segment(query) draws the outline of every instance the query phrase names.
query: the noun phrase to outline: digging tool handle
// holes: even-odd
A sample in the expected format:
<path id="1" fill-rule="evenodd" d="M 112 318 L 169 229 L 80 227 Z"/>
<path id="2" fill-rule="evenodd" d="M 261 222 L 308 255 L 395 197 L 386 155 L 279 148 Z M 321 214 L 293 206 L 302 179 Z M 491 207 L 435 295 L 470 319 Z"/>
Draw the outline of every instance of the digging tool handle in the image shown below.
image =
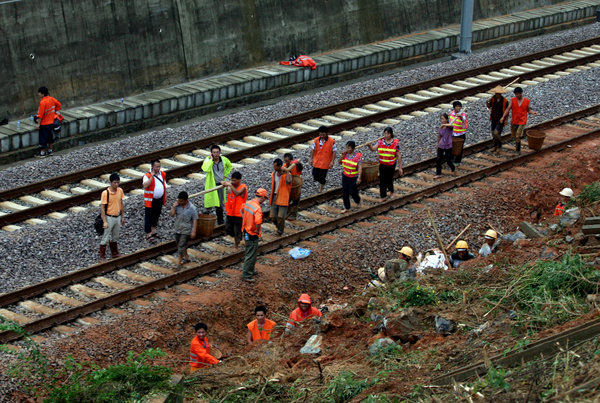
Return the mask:
<path id="1" fill-rule="evenodd" d="M 488 226 L 500 236 L 504 235 L 502 233 L 502 232 L 499 231 L 495 228 L 489 223 L 488 222 Z"/>
<path id="2" fill-rule="evenodd" d="M 196 193 L 193 194 L 188 196 L 188 198 L 192 198 L 195 197 L 218 190 L 224 188 L 224 186 L 223 185 L 219 185 L 219 186 Z"/>
<path id="3" fill-rule="evenodd" d="M 378 138 L 377 139 L 366 142 L 355 147 L 355 149 L 357 149 L 371 144 L 384 138 L 384 136 Z"/>
<path id="4" fill-rule="evenodd" d="M 450 243 L 446 246 L 445 250 L 446 250 L 450 249 L 455 242 L 470 228 L 471 224 L 468 224 Z"/>
<path id="5" fill-rule="evenodd" d="M 506 89 L 508 87 L 520 80 L 520 77 L 518 77 L 510 83 L 502 87 Z"/>
<path id="6" fill-rule="evenodd" d="M 439 246 L 441 249 L 449 265 L 451 264 L 445 248 L 444 247 L 443 242 L 435 225 L 435 222 L 431 212 L 429 208 L 427 211 L 432 226 L 438 242 Z"/>

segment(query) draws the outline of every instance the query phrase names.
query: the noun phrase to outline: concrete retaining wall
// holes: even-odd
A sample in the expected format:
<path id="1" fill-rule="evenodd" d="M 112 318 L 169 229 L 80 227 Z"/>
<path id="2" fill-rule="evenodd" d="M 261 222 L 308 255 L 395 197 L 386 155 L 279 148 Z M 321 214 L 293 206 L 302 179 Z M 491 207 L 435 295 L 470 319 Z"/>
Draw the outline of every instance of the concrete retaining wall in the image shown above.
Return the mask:
<path id="1" fill-rule="evenodd" d="M 51 1 L 22 1 L 0 5 L 0 47 L 4 56 L 0 59 L 0 70 L 3 76 L 0 82 L 0 119 L 7 114 L 12 119 L 28 115 L 36 109 L 35 91 L 41 85 L 45 85 L 68 107 L 96 102 L 188 81 L 209 75 L 248 67 L 269 61 L 285 60 L 294 52 L 314 53 L 372 42 L 412 32 L 421 31 L 459 22 L 461 0 L 316 0 L 307 2 L 283 0 L 55 0 Z M 481 19 L 556 3 L 560 0 L 475 0 L 475 19 Z"/>
<path id="2" fill-rule="evenodd" d="M 350 77 L 374 71 L 386 65 L 398 65 L 408 61 L 434 57 L 443 51 L 455 50 L 458 43 L 459 28 L 455 26 L 422 32 L 388 41 L 350 48 L 314 57 L 319 67 L 314 71 L 285 66 L 270 65 L 218 75 L 124 98 L 65 110 L 62 138 L 56 149 L 66 148 L 82 142 L 93 141 L 156 124 L 194 115 L 221 105 L 227 105 L 288 92 L 338 80 L 342 77 Z M 473 46 L 501 41 L 508 36 L 528 35 L 593 20 L 600 0 L 582 0 L 474 22 Z M 37 151 L 38 135 L 33 124 L 27 119 L 0 127 L 0 161 L 5 162 L 30 156 Z M 68 103 L 53 91 L 63 104 Z M 138 70 L 132 70 L 132 76 Z M 0 85 L 7 85 L 5 80 Z"/>

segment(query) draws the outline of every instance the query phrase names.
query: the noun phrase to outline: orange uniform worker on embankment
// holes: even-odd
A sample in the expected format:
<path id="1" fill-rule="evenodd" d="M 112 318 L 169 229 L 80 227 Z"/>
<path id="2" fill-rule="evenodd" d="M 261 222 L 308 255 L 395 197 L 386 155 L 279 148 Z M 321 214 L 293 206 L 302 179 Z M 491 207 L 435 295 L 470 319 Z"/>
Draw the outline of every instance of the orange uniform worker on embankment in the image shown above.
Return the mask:
<path id="1" fill-rule="evenodd" d="M 313 306 L 312 308 L 312 303 L 309 294 L 302 294 L 298 300 L 298 308 L 294 309 L 291 313 L 288 321 L 286 325 L 287 328 L 291 328 L 295 327 L 297 323 L 301 322 L 311 317 L 321 317 L 322 315 L 321 311 Z"/>
<path id="2" fill-rule="evenodd" d="M 53 126 L 55 122 L 55 119 L 62 119 L 57 112 L 61 110 L 61 103 L 56 99 L 50 96 L 47 87 L 40 87 L 38 90 L 38 97 L 40 98 L 40 102 L 37 117 L 38 117 L 37 126 L 39 133 L 40 156 L 45 156 L 47 151 L 48 155 L 52 154 L 52 147 L 54 140 L 54 133 Z"/>
<path id="3" fill-rule="evenodd" d="M 221 362 L 219 360 L 210 354 L 211 346 L 206 336 L 207 332 L 207 325 L 203 323 L 197 323 L 194 327 L 196 334 L 191 343 L 190 350 L 190 369 L 192 373 L 200 368 L 202 368 Z"/>
<path id="4" fill-rule="evenodd" d="M 254 310 L 255 315 L 256 319 L 251 322 L 247 324 L 248 332 L 248 343 L 250 344 L 256 341 L 261 340 L 270 340 L 271 336 L 276 324 L 277 323 L 266 318 L 266 314 L 267 310 L 265 306 L 259 305 Z"/>

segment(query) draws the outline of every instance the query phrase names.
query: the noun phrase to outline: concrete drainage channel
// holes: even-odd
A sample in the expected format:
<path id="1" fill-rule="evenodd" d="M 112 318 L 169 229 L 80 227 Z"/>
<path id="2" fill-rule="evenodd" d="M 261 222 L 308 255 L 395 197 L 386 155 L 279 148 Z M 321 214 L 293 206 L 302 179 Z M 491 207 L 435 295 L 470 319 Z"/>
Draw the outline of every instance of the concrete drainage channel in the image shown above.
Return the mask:
<path id="1" fill-rule="evenodd" d="M 76 213 L 85 207 L 76 207 L 89 202 L 97 202 L 101 192 L 108 185 L 107 172 L 120 170 L 123 177 L 121 186 L 125 191 L 140 192 L 141 178 L 148 170 L 147 161 L 161 157 L 163 165 L 168 167 L 169 177 L 181 184 L 187 181 L 184 177 L 201 180 L 204 176 L 198 173 L 204 158 L 208 153 L 205 148 L 212 144 L 219 144 L 233 162 L 248 164 L 260 161 L 251 157 L 274 158 L 269 152 L 274 151 L 281 153 L 291 151 L 285 147 L 301 149 L 309 146 L 302 142 L 310 141 L 317 135 L 316 130 L 319 125 L 329 126 L 330 133 L 351 134 L 350 130 L 377 122 L 391 124 L 444 107 L 449 107 L 448 103 L 456 99 L 476 100 L 488 96 L 485 92 L 495 85 L 507 85 L 518 77 L 524 85 L 558 77 L 561 71 L 576 72 L 580 69 L 600 66 L 597 62 L 600 58 L 599 37 L 589 40 L 459 73 L 310 111 L 157 151 L 0 192 L 0 228 L 10 231 L 19 229 L 18 223 L 26 220 L 30 224 L 44 223 L 38 217 L 47 214 L 51 218 L 62 218 L 66 214 L 59 212 L 72 207 Z M 74 187 L 67 184 L 79 181 Z M 338 140 L 342 137 L 332 136 Z"/>
<path id="2" fill-rule="evenodd" d="M 189 263 L 179 272 L 148 261 L 148 257 L 159 257 L 163 263 L 173 264 L 175 258 L 164 254 L 175 251 L 174 241 L 140 251 L 17 291 L 0 296 L 0 315 L 19 323 L 27 332 L 34 333 L 49 329 L 111 306 L 120 304 L 164 288 L 188 281 L 199 276 L 213 273 L 224 267 L 236 264 L 243 259 L 243 251 L 231 253 L 232 244 L 215 242 L 218 234 L 209 240 L 198 240 L 192 245 L 199 248 L 208 248 L 208 253 L 194 248 L 189 250 L 191 256 L 206 263 Z M 522 155 L 513 158 L 506 154 L 501 157 L 484 152 L 491 147 L 491 140 L 476 144 L 465 149 L 468 156 L 461 167 L 467 174 L 440 182 L 433 181 L 430 174 L 421 172 L 434 164 L 433 158 L 406 167 L 407 176 L 400 179 L 403 184 L 396 184 L 403 195 L 381 204 L 377 197 L 364 196 L 364 207 L 354 213 L 340 214 L 342 210 L 319 204 L 339 197 L 340 188 L 306 199 L 299 214 L 305 219 L 290 222 L 294 232 L 281 237 L 274 235 L 275 229 L 272 224 L 265 224 L 265 243 L 260 245 L 260 252 L 264 254 L 281 248 L 392 210 L 413 202 L 486 177 L 520 164 L 539 154 L 563 149 L 570 144 L 600 135 L 600 129 L 589 131 L 584 120 L 581 128 L 568 127 L 561 134 L 547 137 L 548 145 L 539 152 L 528 150 Z M 117 291 L 112 293 L 104 292 L 84 284 L 76 284 L 69 287 L 72 292 L 79 293 L 91 302 L 85 302 L 54 291 L 73 283 L 90 280 Z M 543 129 L 598 113 L 599 105 L 536 126 L 531 129 Z M 143 269 L 161 273 L 157 278 L 124 268 L 137 262 Z M 117 270 L 116 274 L 139 284 L 134 286 L 102 275 Z M 10 342 L 19 338 L 19 334 L 12 332 L 1 332 L 0 343 Z M 44 299 L 28 300 L 33 297 L 44 298 L 66 306 L 67 310 L 60 310 L 43 304 Z M 16 313 L 14 308 L 9 310 L 10 305 L 20 301 L 17 309 L 26 309 L 39 318 L 34 318 Z M 313 205 L 317 205 L 319 213 L 307 210 Z M 564 139 L 569 129 L 574 136 Z M 374 191 L 367 186 L 367 192 Z M 198 287 L 190 287 L 199 292 Z"/>
<path id="3" fill-rule="evenodd" d="M 184 119 L 227 107 L 254 102 L 333 83 L 367 74 L 438 57 L 441 52 L 453 52 L 457 49 L 458 27 L 447 27 L 395 39 L 342 50 L 315 57 L 319 66 L 315 71 L 297 69 L 280 66 L 266 66 L 203 79 L 140 95 L 129 97 L 122 101 L 114 100 L 65 111 L 64 139 L 57 143 L 57 149 L 65 149 L 83 142 L 96 141 L 170 122 Z M 474 47 L 499 43 L 593 22 L 598 2 L 588 0 L 518 12 L 511 15 L 475 22 L 473 36 Z M 32 156 L 37 150 L 37 130 L 27 121 L 22 121 L 19 125 L 14 121 L 0 128 L 0 162 L 4 163 Z"/>

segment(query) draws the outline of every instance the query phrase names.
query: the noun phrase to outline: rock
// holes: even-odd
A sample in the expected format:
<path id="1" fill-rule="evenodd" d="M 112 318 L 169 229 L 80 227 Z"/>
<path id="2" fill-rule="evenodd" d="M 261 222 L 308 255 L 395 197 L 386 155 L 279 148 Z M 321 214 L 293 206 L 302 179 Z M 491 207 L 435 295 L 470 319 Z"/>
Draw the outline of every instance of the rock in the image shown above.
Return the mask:
<path id="1" fill-rule="evenodd" d="M 526 238 L 525 234 L 520 231 L 516 231 L 515 233 L 509 234 L 505 234 L 501 236 L 501 239 L 506 241 L 513 242 L 514 242 L 519 239 L 524 239 Z"/>
<path id="2" fill-rule="evenodd" d="M 509 319 L 514 320 L 515 320 L 518 318 L 518 314 L 515 311 L 511 310 L 508 313 L 508 315 Z"/>
<path id="3" fill-rule="evenodd" d="M 521 248 L 523 247 L 527 247 L 531 245 L 531 241 L 527 239 L 516 239 L 518 240 L 514 241 L 513 245 Z"/>
<path id="4" fill-rule="evenodd" d="M 385 337 L 387 338 L 380 338 L 374 341 L 369 347 L 369 354 L 371 355 L 375 355 L 382 349 L 392 345 L 396 345 L 396 344 L 392 339 Z"/>
<path id="5" fill-rule="evenodd" d="M 414 308 L 408 308 L 386 316 L 385 321 L 385 334 L 395 340 L 399 340 L 403 343 L 414 343 L 419 339 L 422 332 L 423 327 L 422 314 Z"/>
<path id="6" fill-rule="evenodd" d="M 575 241 L 580 242 L 584 240 L 585 238 L 585 234 L 584 236 L 583 232 L 579 232 L 575 234 L 574 239 Z"/>
<path id="7" fill-rule="evenodd" d="M 557 224 L 551 224 L 549 227 L 549 229 L 555 232 L 559 231 L 560 230 L 560 226 Z"/>
<path id="8" fill-rule="evenodd" d="M 479 336 L 486 330 L 490 328 L 490 326 L 491 326 L 489 321 L 486 322 L 475 329 L 471 330 L 469 333 Z"/>
<path id="9" fill-rule="evenodd" d="M 573 237 L 569 235 L 568 234 L 565 238 L 565 242 L 570 243 L 572 243 L 574 241 L 574 237 Z"/>
<path id="10" fill-rule="evenodd" d="M 571 226 L 575 224 L 579 219 L 581 215 L 580 210 L 577 206 L 573 208 L 567 209 L 563 214 L 560 219 L 560 225 L 565 226 Z"/>
<path id="11" fill-rule="evenodd" d="M 455 326 L 453 321 L 451 320 L 446 319 L 440 316 L 436 315 L 435 318 L 435 322 L 436 332 L 440 334 L 446 335 L 454 332 L 455 330 Z"/>
<path id="12" fill-rule="evenodd" d="M 549 247 L 545 247 L 540 253 L 540 258 L 544 260 L 551 260 L 555 258 L 557 256 L 555 252 L 550 248 Z"/>
<path id="13" fill-rule="evenodd" d="M 324 336 L 315 334 L 310 337 L 304 346 L 300 349 L 300 353 L 303 354 L 320 354 L 321 352 L 321 348 L 323 337 Z"/>
<path id="14" fill-rule="evenodd" d="M 520 229 L 527 237 L 531 239 L 541 238 L 544 236 L 540 232 L 533 224 L 526 222 L 522 222 L 520 225 Z"/>

